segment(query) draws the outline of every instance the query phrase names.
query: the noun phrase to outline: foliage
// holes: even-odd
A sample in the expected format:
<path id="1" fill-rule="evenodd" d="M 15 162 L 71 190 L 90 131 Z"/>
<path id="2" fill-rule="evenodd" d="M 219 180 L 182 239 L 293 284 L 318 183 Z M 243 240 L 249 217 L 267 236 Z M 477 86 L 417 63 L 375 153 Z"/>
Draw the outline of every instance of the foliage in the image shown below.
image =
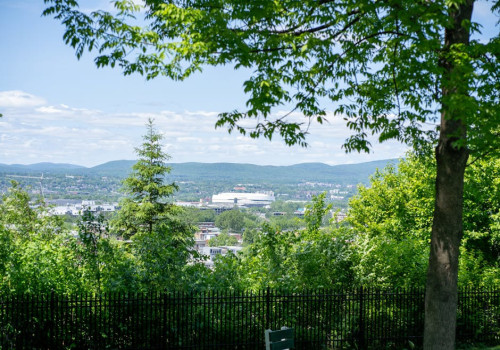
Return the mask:
<path id="1" fill-rule="evenodd" d="M 39 220 L 36 210 L 32 209 L 30 205 L 30 198 L 26 191 L 23 190 L 16 181 L 11 181 L 11 186 L 8 190 L 7 194 L 2 196 L 2 205 L 0 208 L 0 216 L 4 224 L 9 226 L 10 230 L 14 231 L 16 236 L 20 236 L 24 238 L 28 238 L 35 232 L 37 223 Z"/>
<path id="2" fill-rule="evenodd" d="M 246 270 L 243 264 L 242 259 L 240 254 L 236 255 L 230 251 L 225 255 L 218 255 L 215 257 L 213 271 L 208 275 L 206 288 L 209 290 L 244 290 L 247 286 L 244 282 L 244 273 Z"/>
<path id="3" fill-rule="evenodd" d="M 168 168 L 161 161 L 165 157 L 158 142 L 160 138 L 150 119 L 143 149 L 137 149 L 142 158 L 138 162 L 135 171 L 125 182 L 129 195 L 113 222 L 116 232 L 132 234 L 132 241 L 119 241 L 115 235 L 109 235 L 108 224 L 105 217 L 84 211 L 78 225 L 77 237 L 69 234 L 61 217 L 51 215 L 44 202 L 32 204 L 27 192 L 14 182 L 0 203 L 0 271 L 2 275 L 0 282 L 0 292 L 17 292 L 46 293 L 52 291 L 63 293 L 92 292 L 96 293 L 138 290 L 159 290 L 188 288 L 204 281 L 208 272 L 198 264 L 199 256 L 191 250 L 194 244 L 193 227 L 182 220 L 183 210 L 164 201 L 163 197 L 172 193 L 173 185 L 164 185 L 164 175 Z"/>
<path id="4" fill-rule="evenodd" d="M 475 286 L 500 286 L 500 159 L 476 159 L 473 164 L 468 167 L 465 187 L 464 200 L 464 237 L 461 249 L 461 274 L 459 274 L 459 282 L 464 285 Z"/>
<path id="5" fill-rule="evenodd" d="M 54 291 L 60 293 L 74 293 L 84 291 L 86 287 L 81 271 L 78 267 L 77 253 L 75 254 L 75 241 L 63 234 L 60 234 L 49 237 L 35 234 L 29 240 L 18 240 L 14 248 L 11 270 L 8 272 L 9 280 L 6 287 L 8 291 L 19 293 L 46 293 L 49 291 Z"/>
<path id="6" fill-rule="evenodd" d="M 277 287 L 289 285 L 294 276 L 290 276 L 290 272 L 287 265 L 291 252 L 292 246 L 296 240 L 295 232 L 287 231 L 283 231 L 264 223 L 262 230 L 255 239 L 253 244 L 248 246 L 242 258 L 239 272 L 241 281 L 245 289 L 261 290 L 267 287 Z"/>
<path id="7" fill-rule="evenodd" d="M 270 205 L 270 210 L 273 212 L 284 212 L 292 216 L 294 212 L 301 207 L 302 203 L 292 202 L 288 202 L 280 200 L 279 200 L 272 202 Z"/>
<path id="8" fill-rule="evenodd" d="M 11 232 L 3 226 L 3 224 L 0 220 L 0 275 L 2 278 L 0 281 L 0 286 L 3 286 L 7 279 L 8 279 L 7 274 L 10 268 L 12 256 L 12 251 L 14 248 L 14 238 Z"/>
<path id="9" fill-rule="evenodd" d="M 162 151 L 162 144 L 161 146 L 162 135 L 155 129 L 153 120 L 149 119 L 146 125 L 147 131 L 143 137 L 144 143 L 135 150 L 139 157 L 138 161 L 134 164 L 132 173 L 123 181 L 123 190 L 128 196 L 120 202 L 121 208 L 116 217 L 111 224 L 113 231 L 127 238 L 139 232 L 146 232 L 152 234 L 156 226 L 166 219 L 169 215 L 172 205 L 166 201 L 166 198 L 172 195 L 177 188 L 174 183 L 168 184 L 165 183 L 165 176 L 170 173 L 171 168 L 164 163 L 171 157 Z"/>
<path id="10" fill-rule="evenodd" d="M 124 189 L 128 196 L 121 203 L 121 207 L 116 216 L 112 221 L 112 231 L 131 238 L 131 251 L 136 260 L 136 267 L 139 281 L 145 290 L 176 289 L 187 288 L 190 278 L 184 274 L 186 266 L 191 258 L 196 262 L 198 258 L 197 254 L 191 251 L 194 244 L 194 228 L 183 218 L 184 210 L 168 202 L 167 197 L 171 196 L 177 187 L 174 183 L 165 184 L 165 176 L 170 173 L 170 168 L 164 162 L 171 157 L 163 152 L 161 143 L 162 135 L 155 129 L 153 120 L 149 119 L 146 125 L 147 131 L 143 137 L 144 143 L 136 149 L 139 159 L 133 167 L 133 172 L 123 181 Z"/>
<path id="11" fill-rule="evenodd" d="M 178 289 L 194 286 L 201 280 L 206 279 L 208 272 L 196 264 L 198 257 L 187 249 L 193 246 L 193 231 L 191 226 L 187 225 L 179 219 L 181 213 L 171 210 L 171 214 L 176 216 L 157 224 L 152 234 L 141 232 L 134 235 L 132 243 L 116 240 L 115 236 L 108 236 L 106 219 L 88 211 L 84 212 L 78 224 L 78 237 L 72 236 L 66 231 L 60 218 L 48 215 L 45 206 L 31 207 L 27 193 L 15 184 L 8 194 L 4 196 L 0 208 L 0 212 L 7 214 L 0 217 L 0 292 L 31 293 L 47 293 L 52 291 L 67 294 L 82 292 L 126 292 L 143 290 Z M 17 214 L 22 210 L 30 210 L 27 214 L 32 219 L 29 223 L 23 216 Z M 190 257 L 194 259 L 195 264 L 185 266 Z"/>
<path id="12" fill-rule="evenodd" d="M 428 260 L 428 253 L 433 211 L 435 161 L 429 156 L 419 156 L 410 152 L 396 167 L 390 166 L 374 174 L 369 187 L 359 186 L 359 194 L 351 199 L 348 220 L 356 236 L 353 247 L 357 257 L 355 267 L 356 274 L 361 283 L 381 287 L 401 287 L 424 286 Z M 500 206 L 498 200 L 500 187 L 498 181 L 500 166 L 498 159 L 476 160 L 468 167 L 464 193 L 464 236 L 460 260 L 459 280 L 461 285 L 486 286 L 495 286 L 500 282 L 497 277 L 500 272 L 498 236 L 499 232 L 497 225 Z"/>
<path id="13" fill-rule="evenodd" d="M 217 258 L 213 271 L 208 271 L 194 254 L 195 264 L 186 264 L 192 254 L 187 247 L 192 247 L 193 229 L 186 221 L 184 209 L 172 207 L 168 218 L 157 224 L 152 234 L 144 231 L 133 236 L 131 243 L 122 242 L 107 236 L 105 219 L 86 211 L 79 222 L 78 240 L 68 235 L 60 219 L 46 215 L 46 208 L 41 205 L 33 207 L 30 203 L 28 194 L 16 183 L 2 199 L 0 227 L 0 289 L 4 291 L 25 291 L 36 292 L 52 290 L 68 293 L 79 291 L 109 291 L 195 289 L 214 289 L 221 288 L 257 290 L 269 286 L 293 289 L 354 285 L 361 284 L 378 287 L 406 287 L 423 286 L 427 261 L 427 250 L 431 224 L 434 190 L 433 174 L 435 165 L 430 155 L 423 156 L 411 153 L 396 166 L 389 166 L 373 175 L 370 187 L 360 187 L 358 195 L 351 200 L 347 226 L 324 225 L 330 210 L 325 194 L 317 197 L 307 208 L 304 220 L 305 227 L 289 230 L 267 223 L 260 232 L 257 228 L 246 228 L 243 237 L 247 244 L 244 253 Z M 500 164 L 497 159 L 477 159 L 469 166 L 465 192 L 464 244 L 461 249 L 460 285 L 487 286 L 498 286 L 500 273 L 499 252 L 499 218 Z M 245 219 L 256 225 L 249 214 L 240 212 Z M 216 245 L 235 244 L 224 240 Z M 229 238 L 228 233 L 222 233 L 219 238 Z M 26 215 L 19 215 L 20 210 L 24 210 Z"/>
<path id="14" fill-rule="evenodd" d="M 245 230 L 242 235 L 243 245 L 247 245 L 252 244 L 255 240 L 259 232 L 257 228 L 245 228 Z"/>
<path id="15" fill-rule="evenodd" d="M 138 233 L 132 239 L 132 251 L 137 260 L 140 279 L 143 286 L 146 290 L 175 290 L 188 289 L 193 277 L 186 273 L 188 261 L 192 258 L 195 264 L 198 262 L 198 255 L 191 249 L 194 245 L 194 232 L 193 227 L 186 224 L 181 218 L 180 213 L 176 209 L 172 208 L 171 216 L 164 218 L 151 233 L 144 231 Z"/>
<path id="16" fill-rule="evenodd" d="M 350 202 L 347 224 L 325 226 L 325 217 L 329 212 L 329 207 L 325 202 L 325 195 L 319 196 L 308 206 L 304 220 L 306 227 L 302 229 L 287 230 L 273 225 L 264 225 L 262 232 L 255 232 L 252 242 L 241 257 L 221 259 L 214 272 L 220 267 L 224 275 L 230 275 L 228 269 L 233 268 L 233 278 L 236 285 L 256 289 L 268 286 L 294 288 L 327 286 L 358 285 L 393 288 L 424 287 L 428 261 L 428 252 L 433 210 L 435 162 L 428 151 L 424 154 L 408 153 L 406 158 L 396 165 L 390 165 L 374 174 L 369 187 L 358 187 L 359 193 Z M 500 165 L 497 159 L 478 159 L 469 166 L 465 188 L 465 198 L 464 243 L 461 250 L 459 278 L 462 286 L 470 285 L 488 287 L 499 286 L 500 267 L 498 250 L 499 234 L 499 177 Z"/>
<path id="17" fill-rule="evenodd" d="M 356 232 L 357 238 L 355 242 L 358 256 L 358 262 L 355 269 L 362 282 L 370 285 L 399 287 L 424 286 L 428 260 L 428 249 L 432 219 L 434 186 L 432 173 L 434 166 L 429 158 L 418 159 L 415 155 L 409 154 L 407 159 L 400 162 L 397 169 L 393 166 L 389 166 L 381 172 L 376 172 L 371 181 L 370 187 L 359 187 L 359 194 L 351 199 L 348 220 Z"/>
<path id="18" fill-rule="evenodd" d="M 198 223 L 203 222 L 215 222 L 216 216 L 216 215 L 215 211 L 211 209 L 205 210 L 200 209 L 193 207 L 188 207 L 184 208 L 184 215 L 185 221 L 191 225 L 196 226 Z"/>
<path id="19" fill-rule="evenodd" d="M 78 223 L 78 232 L 80 241 L 83 247 L 82 252 L 82 260 L 89 265 L 89 269 L 92 273 L 93 277 L 92 279 L 96 281 L 97 287 L 96 285 L 97 291 L 101 292 L 101 271 L 103 267 L 101 260 L 102 242 L 104 234 L 107 232 L 107 227 L 105 226 L 104 217 L 100 215 L 96 217 L 88 210 L 84 210 L 81 218 Z"/>
<path id="20" fill-rule="evenodd" d="M 222 113 L 218 124 L 254 137 L 263 136 L 270 139 L 277 132 L 287 144 L 304 144 L 307 127 L 312 120 L 322 124 L 325 120 L 327 106 L 344 116 L 353 134 L 345 143 L 346 150 L 367 150 L 370 146 L 368 133 L 378 133 L 380 141 L 395 139 L 414 144 L 435 136 L 435 130 L 422 127 L 423 122 L 436 119 L 437 105 L 453 103 L 455 109 L 464 111 L 474 123 L 469 124 L 469 141 L 492 150 L 498 149 L 496 138 L 498 119 L 498 37 L 487 41 L 472 41 L 466 45 L 444 46 L 444 29 L 451 27 L 453 9 L 463 3 L 451 1 L 422 2 L 318 1 L 243 2 L 227 0 L 215 3 L 203 1 L 146 1 L 140 6 L 130 0 L 113 1 L 117 14 L 101 11 L 86 13 L 75 11 L 78 2 L 72 0 L 45 0 L 49 5 L 43 14 L 56 16 L 66 27 L 65 42 L 75 48 L 79 58 L 85 50 L 97 49 L 99 54 L 95 60 L 97 66 L 120 66 L 125 74 L 140 73 L 150 80 L 161 75 L 181 80 L 202 69 L 203 65 L 235 64 L 235 68 L 252 68 L 253 74 L 244 84 L 244 91 L 248 93 L 247 110 Z M 460 89 L 444 100 L 438 90 L 447 84 L 456 83 L 456 78 L 444 76 L 443 60 L 453 61 L 460 68 L 455 72 L 469 88 L 475 86 L 475 92 L 467 97 Z M 289 114 L 272 116 L 273 107 L 289 105 L 307 118 L 304 122 L 294 120 Z M 259 118 L 254 129 L 247 131 L 240 123 L 243 118 Z M 478 32 L 481 25 L 467 21 L 458 25 L 466 27 L 467 31 Z M 133 20 L 137 15 L 143 17 L 142 28 Z M 326 99 L 335 103 L 323 103 Z"/>
<path id="21" fill-rule="evenodd" d="M 351 237 L 349 231 L 343 230 L 320 229 L 324 218 L 331 208 L 325 203 L 325 194 L 313 198 L 313 203 L 307 208 L 305 220 L 307 226 L 301 230 L 287 230 L 268 224 L 264 224 L 261 232 L 256 235 L 253 242 L 245 250 L 234 273 L 236 285 L 257 290 L 268 287 L 296 289 L 326 287 L 324 288 L 338 287 L 353 282 L 353 276 L 351 264 L 351 254 L 349 248 Z M 226 263 L 222 267 L 225 272 L 229 266 L 235 266 L 235 261 L 226 259 L 219 264 Z M 216 263 L 215 274 L 219 267 Z"/>
<path id="22" fill-rule="evenodd" d="M 136 257 L 129 253 L 122 241 L 118 241 L 113 237 L 109 237 L 108 230 L 107 221 L 102 214 L 96 215 L 86 209 L 78 221 L 78 234 L 79 242 L 76 253 L 78 254 L 79 268 L 86 283 L 86 289 L 95 292 L 112 292 L 132 290 L 137 290 L 140 286 L 140 282 L 138 278 L 138 269 Z"/>
<path id="23" fill-rule="evenodd" d="M 224 230 L 228 230 L 232 232 L 242 232 L 244 228 L 251 228 L 256 226 L 255 222 L 257 218 L 248 213 L 244 213 L 244 212 L 236 208 L 226 211 L 218 215 L 215 220 L 215 225 L 220 228 Z"/>
<path id="24" fill-rule="evenodd" d="M 208 245 L 211 247 L 224 246 L 234 246 L 238 244 L 238 239 L 234 236 L 233 236 L 226 232 L 223 232 L 216 236 L 216 237 L 212 238 L 208 241 Z"/>
<path id="25" fill-rule="evenodd" d="M 7 292 L 41 292 L 54 291 L 65 293 L 80 291 L 84 288 L 81 273 L 78 268 L 77 259 L 75 252 L 75 240 L 64 231 L 62 220 L 56 217 L 49 216 L 43 202 L 39 202 L 36 206 L 31 207 L 29 195 L 16 182 L 12 182 L 12 186 L 2 200 L 0 207 L 0 238 L 2 245 L 0 249 L 2 277 L 0 281 L 0 291 Z"/>
<path id="26" fill-rule="evenodd" d="M 287 214 L 288 215 L 269 216 L 269 223 L 273 226 L 280 229 L 281 230 L 298 230 L 304 227 L 305 226 L 302 220 L 296 216 Z"/>

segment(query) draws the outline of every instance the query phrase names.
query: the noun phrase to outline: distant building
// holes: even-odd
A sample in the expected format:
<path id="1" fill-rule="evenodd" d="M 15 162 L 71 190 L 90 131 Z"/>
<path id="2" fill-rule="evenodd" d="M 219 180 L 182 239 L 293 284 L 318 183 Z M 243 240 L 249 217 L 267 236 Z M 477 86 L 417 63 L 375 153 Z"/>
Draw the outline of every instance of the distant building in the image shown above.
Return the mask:
<path id="1" fill-rule="evenodd" d="M 192 207 L 203 208 L 205 205 L 206 204 L 203 199 L 198 200 L 200 201 L 176 201 L 175 204 L 179 206 L 186 207 Z"/>
<path id="2" fill-rule="evenodd" d="M 118 208 L 118 203 L 106 204 L 96 204 L 95 201 L 87 201 L 83 200 L 80 204 L 69 204 L 62 206 L 57 206 L 50 208 L 49 213 L 52 215 L 71 215 L 76 216 L 81 215 L 82 211 L 86 210 L 97 213 L 106 212 L 115 212 Z"/>
<path id="3" fill-rule="evenodd" d="M 262 207 L 270 204 L 275 201 L 274 192 L 270 191 L 269 192 L 257 193 L 240 193 L 234 192 L 222 193 L 213 195 L 212 200 L 212 204 L 232 205 L 249 207 L 256 206 Z"/>
<path id="4" fill-rule="evenodd" d="M 242 247 L 238 246 L 231 246 L 211 247 L 206 246 L 201 249 L 200 253 L 208 257 L 208 259 L 204 262 L 206 266 L 211 267 L 214 265 L 214 261 L 216 257 L 216 256 L 220 255 L 224 256 L 229 252 L 233 252 L 231 253 L 236 254 L 243 249 Z"/>
<path id="5" fill-rule="evenodd" d="M 202 222 L 197 224 L 199 229 L 200 230 L 195 233 L 195 240 L 203 241 L 207 241 L 213 238 L 218 236 L 221 233 L 219 228 L 215 227 L 215 224 L 212 222 Z M 197 246 L 202 246 L 201 242 L 200 244 L 197 244 Z"/>
<path id="6" fill-rule="evenodd" d="M 298 210 L 294 211 L 294 216 L 301 218 L 303 218 L 305 215 L 305 210 L 307 209 L 303 208 L 299 208 Z"/>
<path id="7" fill-rule="evenodd" d="M 338 212 L 336 213 L 332 213 L 332 216 L 335 220 L 335 222 L 339 223 L 343 221 L 347 218 L 347 213 L 343 212 Z"/>
<path id="8" fill-rule="evenodd" d="M 207 245 L 207 241 L 204 239 L 195 239 L 195 243 L 194 248 L 196 251 L 200 251 L 204 249 Z"/>

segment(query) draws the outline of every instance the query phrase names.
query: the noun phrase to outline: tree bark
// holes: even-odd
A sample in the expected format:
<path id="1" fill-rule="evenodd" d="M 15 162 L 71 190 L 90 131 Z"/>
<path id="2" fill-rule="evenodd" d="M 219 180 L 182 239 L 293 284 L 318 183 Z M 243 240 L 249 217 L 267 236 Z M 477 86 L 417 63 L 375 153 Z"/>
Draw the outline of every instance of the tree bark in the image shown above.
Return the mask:
<path id="1" fill-rule="evenodd" d="M 459 6 L 450 10 L 450 25 L 445 31 L 445 41 L 441 66 L 443 70 L 441 124 L 439 140 L 435 153 L 437 166 L 435 207 L 431 237 L 431 245 L 426 285 L 425 308 L 424 350 L 453 350 L 455 346 L 457 301 L 458 295 L 458 261 L 460 244 L 463 232 L 463 200 L 464 174 L 469 152 L 465 143 L 467 126 L 463 110 L 456 104 L 457 96 L 468 96 L 468 80 L 460 76 L 463 71 L 457 61 L 452 59 L 448 54 L 453 45 L 458 44 L 469 45 L 470 29 L 462 24 L 471 19 L 474 0 L 468 0 Z M 455 104 L 448 102 L 453 99 Z M 458 140 L 464 141 L 457 145 Z"/>

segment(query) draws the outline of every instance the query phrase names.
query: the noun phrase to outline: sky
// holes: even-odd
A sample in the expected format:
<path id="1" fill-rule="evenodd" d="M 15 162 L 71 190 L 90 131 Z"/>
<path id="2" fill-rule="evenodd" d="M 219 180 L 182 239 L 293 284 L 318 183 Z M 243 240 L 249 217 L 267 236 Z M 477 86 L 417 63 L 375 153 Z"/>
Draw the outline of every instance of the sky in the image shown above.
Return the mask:
<path id="1" fill-rule="evenodd" d="M 183 82 L 174 82 L 162 77 L 148 82 L 140 75 L 124 77 L 119 69 L 97 69 L 90 54 L 84 54 L 83 59 L 77 60 L 73 49 L 63 43 L 63 27 L 57 20 L 41 16 L 44 7 L 43 0 L 0 0 L 0 114 L 0 164 L 31 164 L 41 162 L 68 163 L 86 166 L 93 166 L 113 160 L 135 159 L 134 148 L 140 144 L 147 118 L 154 118 L 157 128 L 164 136 L 164 150 L 172 156 L 171 162 L 226 162 L 268 165 L 287 165 L 308 162 L 320 162 L 332 165 L 354 163 L 400 157 L 408 150 L 407 146 L 392 141 L 379 144 L 374 140 L 372 153 L 345 153 L 340 147 L 350 134 L 342 119 L 329 114 L 327 125 L 311 125 L 307 148 L 285 146 L 279 137 L 271 141 L 263 139 L 256 140 L 236 134 L 228 134 L 227 129 L 215 129 L 214 125 L 219 113 L 233 110 L 244 106 L 245 100 L 242 85 L 249 72 L 228 67 L 209 68 Z M 485 2 L 480 2 L 476 7 L 477 16 L 486 23 L 484 30 L 485 34 L 497 32 L 496 21 Z M 80 0 L 84 10 L 109 9 L 109 2 L 101 0 Z"/>

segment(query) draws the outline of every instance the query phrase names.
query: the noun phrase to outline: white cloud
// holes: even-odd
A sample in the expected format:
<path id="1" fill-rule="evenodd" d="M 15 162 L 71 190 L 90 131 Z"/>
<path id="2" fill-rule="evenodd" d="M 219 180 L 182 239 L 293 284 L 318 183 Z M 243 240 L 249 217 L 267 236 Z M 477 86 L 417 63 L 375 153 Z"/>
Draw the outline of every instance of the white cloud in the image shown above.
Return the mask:
<path id="1" fill-rule="evenodd" d="M 177 143 L 178 142 L 185 143 L 195 143 L 199 144 L 203 143 L 203 139 L 198 137 L 180 137 L 176 138 Z"/>
<path id="2" fill-rule="evenodd" d="M 69 111 L 66 109 L 59 109 L 53 106 L 44 106 L 34 109 L 38 112 L 45 114 L 59 114 L 66 113 Z"/>
<path id="3" fill-rule="evenodd" d="M 160 111 L 149 113 L 138 111 L 127 113 L 113 113 L 60 104 L 48 106 L 42 98 L 20 92 L 9 96 L 14 96 L 19 102 L 9 102 L 11 106 L 31 106 L 36 108 L 14 108 L 0 120 L 0 163 L 29 163 L 45 161 L 71 163 L 88 166 L 96 165 L 111 160 L 135 158 L 134 148 L 141 143 L 147 118 L 154 118 L 157 129 L 163 134 L 165 151 L 172 156 L 171 162 L 236 162 L 269 165 L 283 165 L 307 162 L 321 162 L 329 164 L 355 163 L 377 159 L 392 158 L 403 155 L 407 147 L 394 143 L 378 144 L 373 142 L 375 152 L 371 154 L 345 154 L 340 146 L 350 133 L 340 117 L 327 116 L 331 121 L 322 125 L 311 123 L 308 137 L 309 147 L 305 148 L 297 146 L 287 147 L 277 135 L 272 142 L 266 139 L 252 139 L 236 133 L 229 135 L 225 128 L 215 130 L 214 125 L 217 119 L 217 113 L 210 111 L 186 111 L 182 112 Z M 289 116 L 298 120 L 305 119 L 296 113 Z M 249 126 L 256 121 L 248 121 Z"/>
<path id="4" fill-rule="evenodd" d="M 25 108 L 37 106 L 42 105 L 46 103 L 44 99 L 40 97 L 22 91 L 16 90 L 12 90 L 8 91 L 0 91 L 0 108 Z"/>

